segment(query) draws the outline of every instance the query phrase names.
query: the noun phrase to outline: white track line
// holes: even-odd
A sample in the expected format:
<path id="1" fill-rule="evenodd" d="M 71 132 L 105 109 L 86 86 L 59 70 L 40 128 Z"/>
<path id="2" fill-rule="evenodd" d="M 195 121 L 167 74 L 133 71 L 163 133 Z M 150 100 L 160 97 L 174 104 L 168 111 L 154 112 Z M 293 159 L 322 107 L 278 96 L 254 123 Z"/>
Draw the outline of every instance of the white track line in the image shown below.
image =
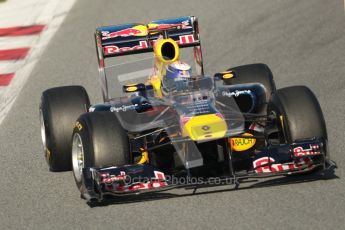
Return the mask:
<path id="1" fill-rule="evenodd" d="M 25 60 L 18 60 L 14 61 L 1 61 L 0 64 L 0 73 L 4 74 L 7 73 L 15 73 L 19 68 L 25 64 Z M 1 92 L 0 94 L 1 96 Z"/>
<path id="2" fill-rule="evenodd" d="M 53 11 L 45 12 L 41 9 L 46 8 L 51 8 L 55 9 L 56 6 L 59 0 L 9 0 L 1 4 L 0 11 L 0 27 L 22 26 L 31 25 L 39 22 L 36 20 L 42 15 L 46 15 L 46 17 L 51 17 L 54 15 L 48 15 Z M 45 21 L 45 23 L 49 23 L 49 21 Z M 59 2 L 65 2 L 64 0 Z M 63 5 L 62 3 L 59 5 Z"/>
<path id="3" fill-rule="evenodd" d="M 36 44 L 32 46 L 29 54 L 26 58 L 22 67 L 16 71 L 15 76 L 9 86 L 3 88 L 0 97 L 0 124 L 8 113 L 27 80 L 29 76 L 40 57 L 44 49 L 60 26 L 66 16 L 76 0 L 66 0 L 62 1 L 56 0 L 40 0 L 32 1 L 39 6 L 45 6 L 43 10 L 41 7 L 39 14 L 34 14 L 26 9 L 31 7 L 27 1 L 20 0 L 21 4 L 20 9 L 16 10 L 13 6 L 5 8 L 5 7 L 0 10 L 0 19 L 4 16 L 10 16 L 10 12 L 13 19 L 13 12 L 26 12 L 29 14 L 20 17 L 26 17 L 28 24 L 19 24 L 19 25 L 40 24 L 44 24 L 48 26 L 38 37 Z M 0 24 L 1 27 L 17 26 L 18 20 L 13 20 L 16 22 L 10 22 L 5 25 Z M 10 0 L 13 1 L 20 1 L 16 0 Z"/>
<path id="4" fill-rule="evenodd" d="M 26 36 L 7 37 L 0 37 L 0 50 L 12 49 L 19 48 L 27 47 L 31 47 L 36 44 L 39 37 L 39 35 L 28 35 Z"/>

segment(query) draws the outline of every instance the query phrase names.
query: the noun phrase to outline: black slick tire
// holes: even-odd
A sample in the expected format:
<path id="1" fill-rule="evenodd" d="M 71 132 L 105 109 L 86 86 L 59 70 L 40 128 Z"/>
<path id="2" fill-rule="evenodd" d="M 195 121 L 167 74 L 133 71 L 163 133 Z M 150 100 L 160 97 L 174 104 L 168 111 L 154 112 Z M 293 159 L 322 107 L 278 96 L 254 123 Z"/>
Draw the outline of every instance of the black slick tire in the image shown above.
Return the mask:
<path id="1" fill-rule="evenodd" d="M 73 172 L 77 187 L 81 192 L 83 194 L 85 188 L 83 175 L 78 170 L 82 169 L 78 165 L 78 159 L 83 159 L 82 168 L 95 167 L 120 166 L 129 163 L 129 143 L 126 131 L 121 126 L 115 114 L 110 112 L 92 112 L 80 116 L 77 121 L 73 133 L 72 156 L 73 168 Z M 78 154 L 78 144 L 81 144 L 83 152 L 81 158 Z"/>
<path id="2" fill-rule="evenodd" d="M 327 132 L 324 117 L 319 103 L 313 92 L 307 86 L 292 86 L 277 90 L 277 91 L 273 96 L 270 110 L 276 111 L 282 132 L 283 132 L 286 143 L 290 144 L 303 139 L 314 138 L 312 137 L 321 138 L 327 141 Z"/>
<path id="3" fill-rule="evenodd" d="M 44 147 L 45 156 L 51 171 L 66 171 L 71 170 L 72 165 L 71 162 L 71 138 L 74 124 L 77 118 L 82 114 L 86 112 L 90 106 L 89 98 L 85 89 L 81 86 L 67 86 L 63 87 L 58 87 L 49 89 L 43 92 L 41 98 L 40 110 L 41 130 L 42 139 Z"/>
<path id="4" fill-rule="evenodd" d="M 263 85 L 265 89 L 266 93 L 266 100 L 265 104 L 258 113 L 262 114 L 266 113 L 267 108 L 267 104 L 270 100 L 272 95 L 276 90 L 276 88 L 272 73 L 268 66 L 265 64 L 258 63 L 256 64 L 252 64 L 234 67 L 227 70 L 232 71 L 236 77 L 229 79 L 224 79 L 224 84 L 229 85 L 243 84 L 252 83 L 258 83 Z"/>

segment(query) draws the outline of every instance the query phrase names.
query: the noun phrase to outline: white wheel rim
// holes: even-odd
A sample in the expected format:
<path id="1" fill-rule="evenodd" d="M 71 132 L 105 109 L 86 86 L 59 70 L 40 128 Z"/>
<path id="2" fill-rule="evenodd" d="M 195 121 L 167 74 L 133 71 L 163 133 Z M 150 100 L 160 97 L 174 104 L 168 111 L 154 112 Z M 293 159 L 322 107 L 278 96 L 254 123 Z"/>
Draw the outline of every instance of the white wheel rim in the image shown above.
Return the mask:
<path id="1" fill-rule="evenodd" d="M 82 174 L 82 170 L 84 167 L 84 153 L 82 141 L 80 135 L 77 133 L 75 133 L 73 137 L 72 148 L 72 164 L 74 176 L 77 182 L 79 183 L 81 182 Z"/>
<path id="2" fill-rule="evenodd" d="M 44 119 L 42 109 L 40 109 L 40 124 L 41 136 L 43 147 L 44 152 L 46 155 L 47 150 L 46 137 L 46 131 Z"/>

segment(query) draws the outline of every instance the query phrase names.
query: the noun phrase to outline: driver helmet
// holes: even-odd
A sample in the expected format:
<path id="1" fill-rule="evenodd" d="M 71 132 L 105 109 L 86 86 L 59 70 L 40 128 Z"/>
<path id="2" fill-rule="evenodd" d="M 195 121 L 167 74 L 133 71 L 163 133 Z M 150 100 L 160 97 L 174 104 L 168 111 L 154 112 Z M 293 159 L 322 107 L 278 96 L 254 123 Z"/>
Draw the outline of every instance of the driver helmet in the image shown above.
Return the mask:
<path id="1" fill-rule="evenodd" d="M 190 79 L 192 72 L 191 66 L 186 63 L 180 61 L 176 61 L 176 62 L 171 63 L 166 66 L 166 72 L 162 79 L 162 88 L 164 93 L 175 92 L 179 92 L 184 91 L 188 89 L 188 82 Z"/>

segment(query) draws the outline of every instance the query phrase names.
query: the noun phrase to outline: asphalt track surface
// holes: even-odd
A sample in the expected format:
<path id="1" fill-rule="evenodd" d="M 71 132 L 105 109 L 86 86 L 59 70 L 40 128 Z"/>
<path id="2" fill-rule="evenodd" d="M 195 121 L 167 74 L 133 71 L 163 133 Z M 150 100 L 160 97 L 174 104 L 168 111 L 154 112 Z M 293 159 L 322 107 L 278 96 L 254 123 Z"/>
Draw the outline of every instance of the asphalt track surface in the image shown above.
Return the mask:
<path id="1" fill-rule="evenodd" d="M 268 0 L 178 1 L 152 1 L 78 0 L 60 29 L 50 43 L 10 112 L 0 127 L 0 208 L 0 229 L 155 229 L 327 229 L 342 229 L 345 223 L 344 216 L 345 207 L 344 152 L 345 108 L 344 104 L 345 88 L 344 63 L 345 35 L 343 0 L 288 0 L 272 1 Z M 71 172 L 57 173 L 49 172 L 43 155 L 40 137 L 38 109 L 41 92 L 50 87 L 74 84 L 80 84 L 86 87 L 93 103 L 101 100 L 93 36 L 96 26 L 130 22 L 147 22 L 152 19 L 180 16 L 193 15 L 199 16 L 206 73 L 213 73 L 233 66 L 258 62 L 266 63 L 271 67 L 278 87 L 293 85 L 308 85 L 316 94 L 323 109 L 328 129 L 331 157 L 340 165 L 334 175 L 330 174 L 323 177 L 308 176 L 294 179 L 309 181 L 302 183 L 290 183 L 293 179 L 275 180 L 279 185 L 230 191 L 230 187 L 200 189 L 197 195 L 190 196 L 191 191 L 179 190 L 143 200 L 137 199 L 132 202 L 115 200 L 102 206 L 90 206 L 80 198 Z"/>

